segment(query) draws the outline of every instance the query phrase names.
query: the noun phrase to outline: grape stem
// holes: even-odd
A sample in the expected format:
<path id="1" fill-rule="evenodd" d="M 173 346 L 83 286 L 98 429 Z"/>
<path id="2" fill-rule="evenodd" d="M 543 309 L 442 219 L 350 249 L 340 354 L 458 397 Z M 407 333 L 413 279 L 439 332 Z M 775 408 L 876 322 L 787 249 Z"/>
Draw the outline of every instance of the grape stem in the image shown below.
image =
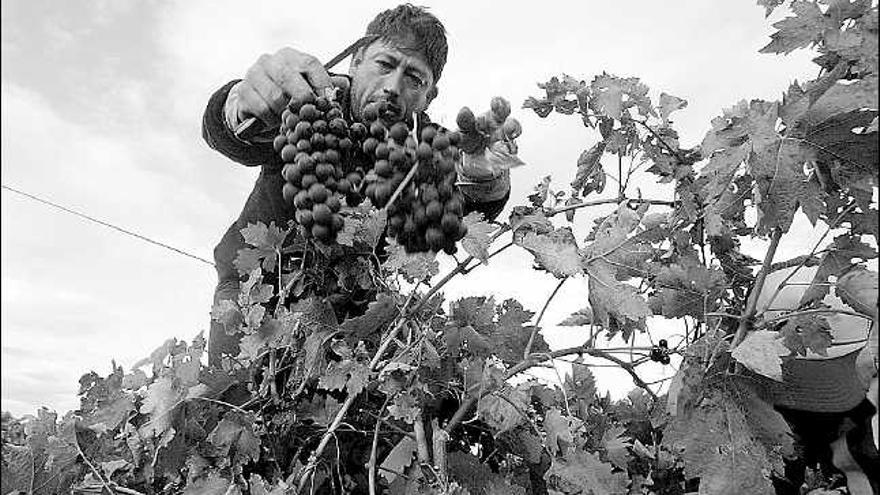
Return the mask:
<path id="1" fill-rule="evenodd" d="M 410 170 L 407 174 L 404 179 L 398 187 L 394 192 L 388 202 L 383 209 L 383 211 L 387 212 L 388 208 L 393 205 L 396 200 L 406 186 L 407 186 L 414 176 L 420 164 L 420 160 L 415 163 L 415 164 Z"/>
<path id="2" fill-rule="evenodd" d="M 617 197 L 569 205 L 558 208 L 551 208 L 546 214 L 547 217 L 551 217 L 557 214 L 586 207 L 607 204 L 617 204 L 624 200 L 629 202 L 674 207 L 677 203 L 676 201 L 672 201 L 648 199 L 629 198 L 623 197 Z"/>
<path id="3" fill-rule="evenodd" d="M 518 374 L 523 372 L 544 362 L 567 356 L 584 354 L 608 360 L 625 370 L 632 378 L 636 386 L 645 390 L 656 402 L 658 398 L 656 394 L 649 386 L 636 372 L 634 368 L 640 362 L 626 362 L 608 353 L 603 349 L 597 349 L 587 345 L 566 348 L 547 353 L 534 353 L 505 372 L 501 381 L 502 383 Z M 447 433 L 451 433 L 456 427 L 460 425 L 465 416 L 481 397 L 493 391 L 494 387 L 488 387 L 478 391 L 479 385 L 474 385 L 467 393 L 478 392 L 468 398 L 458 409 L 443 430 Z"/>
<path id="4" fill-rule="evenodd" d="M 731 350 L 736 348 L 745 338 L 751 326 L 751 322 L 757 311 L 757 303 L 776 251 L 783 233 L 782 230 L 777 228 L 773 232 L 771 236 L 770 243 L 763 262 L 762 267 L 758 274 L 754 285 L 748 297 L 746 308 L 741 318 L 733 341 L 731 345 Z"/>
<path id="5" fill-rule="evenodd" d="M 548 298 L 539 314 L 534 326 L 532 330 L 524 351 L 523 358 L 525 361 L 529 357 L 536 337 L 539 330 L 541 321 L 550 303 L 568 278 L 569 277 L 564 277 L 558 283 Z"/>

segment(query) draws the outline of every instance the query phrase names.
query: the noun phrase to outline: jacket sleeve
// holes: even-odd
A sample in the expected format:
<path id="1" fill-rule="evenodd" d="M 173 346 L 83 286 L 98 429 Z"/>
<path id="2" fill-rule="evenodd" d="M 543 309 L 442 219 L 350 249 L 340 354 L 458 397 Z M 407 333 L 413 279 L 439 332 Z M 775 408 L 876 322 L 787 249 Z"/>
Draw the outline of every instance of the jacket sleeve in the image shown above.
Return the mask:
<path id="1" fill-rule="evenodd" d="M 266 143 L 262 142 L 252 143 L 240 140 L 226 124 L 225 111 L 225 105 L 230 89 L 240 80 L 233 80 L 222 87 L 211 96 L 206 107 L 202 123 L 202 135 L 208 146 L 236 162 L 246 166 L 257 166 L 269 164 L 274 164 L 280 160 L 273 148 L 272 143 Z"/>
<path id="2" fill-rule="evenodd" d="M 510 191 L 508 190 L 504 197 L 498 200 L 486 201 L 478 201 L 467 196 L 465 196 L 465 200 L 464 213 L 467 214 L 474 211 L 481 212 L 484 216 L 485 220 L 489 221 L 493 220 L 501 213 L 510 197 Z"/>

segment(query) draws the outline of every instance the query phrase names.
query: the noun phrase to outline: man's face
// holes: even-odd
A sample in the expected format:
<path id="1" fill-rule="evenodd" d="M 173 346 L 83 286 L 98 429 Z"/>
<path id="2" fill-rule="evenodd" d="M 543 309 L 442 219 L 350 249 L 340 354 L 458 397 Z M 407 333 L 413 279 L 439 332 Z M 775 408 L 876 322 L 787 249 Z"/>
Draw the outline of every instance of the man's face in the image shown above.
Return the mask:
<path id="1" fill-rule="evenodd" d="M 395 114 L 389 116 L 389 120 L 400 120 L 414 112 L 424 111 L 436 94 L 435 83 L 431 69 L 420 55 L 408 50 L 405 51 L 384 40 L 378 40 L 369 45 L 353 59 L 350 71 L 352 77 L 351 98 L 351 109 L 354 118 L 360 121 L 363 109 L 368 103 L 384 100 L 392 104 Z"/>

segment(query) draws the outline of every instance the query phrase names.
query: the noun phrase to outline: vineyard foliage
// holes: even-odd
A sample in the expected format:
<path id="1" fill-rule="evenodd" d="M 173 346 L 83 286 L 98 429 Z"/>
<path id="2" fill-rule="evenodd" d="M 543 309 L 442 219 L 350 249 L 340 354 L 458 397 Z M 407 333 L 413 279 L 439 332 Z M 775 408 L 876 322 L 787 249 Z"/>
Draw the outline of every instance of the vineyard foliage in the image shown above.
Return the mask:
<path id="1" fill-rule="evenodd" d="M 463 218 L 468 233 L 459 246 L 467 255 L 442 279 L 433 253 L 409 253 L 385 236 L 386 213 L 366 203 L 340 209 L 345 225 L 331 245 L 301 238 L 293 227 L 253 223 L 241 231 L 248 245 L 234 262 L 244 281 L 238 299 L 214 306 L 211 317 L 242 336 L 241 354 L 211 369 L 203 364 L 206 340 L 170 340 L 129 371 L 115 365 L 108 376 L 89 373 L 80 379 L 81 407 L 60 417 L 44 408 L 28 418 L 3 417 L 2 493 L 113 493 L 254 494 L 323 493 L 462 494 L 771 494 L 786 457 L 797 455 L 787 423 L 761 396 L 754 375 L 780 381 L 782 361 L 811 353 L 825 354 L 833 341 L 823 298 L 831 292 L 856 312 L 876 317 L 876 274 L 862 267 L 877 255 L 877 8 L 868 0 L 796 0 L 761 52 L 780 54 L 814 47 L 821 75 L 805 83 L 792 82 L 779 101 L 743 100 L 722 111 L 696 147 L 682 148 L 671 117 L 688 102 L 662 92 L 657 100 L 639 79 L 602 73 L 588 82 L 564 75 L 538 85 L 543 92 L 522 104 L 542 118 L 554 113 L 578 118 L 598 141 L 581 152 L 570 188 L 546 178 L 504 223 L 489 223 L 475 213 Z M 511 246 L 533 254 L 535 267 L 563 281 L 581 276 L 589 281 L 583 304 L 561 323 L 584 335 L 581 346 L 551 350 L 541 335 L 542 316 L 514 301 L 482 296 L 443 301 L 443 284 L 480 267 Z M 781 267 L 816 267 L 816 276 L 795 309 L 766 319 L 755 305 L 767 273 Z M 648 332 L 650 316 L 688 321 L 689 334 L 676 346 L 612 348 L 609 339 Z M 800 213 L 830 234 L 827 246 L 807 246 L 795 260 L 775 259 L 776 246 Z M 637 386 L 621 401 L 600 395 L 585 355 L 623 368 Z M 681 364 L 664 396 L 640 377 L 640 365 L 677 353 Z M 586 239 L 576 239 L 571 225 L 584 217 L 581 209 L 602 204 L 617 205 L 612 213 L 595 220 Z M 565 360 L 573 371 L 556 383 L 522 378 L 529 369 Z M 651 179 L 674 190 L 673 198 L 646 198 L 634 193 L 633 178 Z M 767 240 L 765 259 L 755 259 L 740 250 L 745 237 Z M 760 0 L 768 15 L 785 1 Z M 877 353 L 876 329 L 863 353 Z"/>

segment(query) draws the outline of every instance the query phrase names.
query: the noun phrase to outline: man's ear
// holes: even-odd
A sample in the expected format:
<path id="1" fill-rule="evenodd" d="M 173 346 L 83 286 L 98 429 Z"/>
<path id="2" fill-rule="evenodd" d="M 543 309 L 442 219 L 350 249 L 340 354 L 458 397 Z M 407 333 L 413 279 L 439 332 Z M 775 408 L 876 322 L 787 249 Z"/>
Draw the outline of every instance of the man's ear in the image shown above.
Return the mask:
<path id="1" fill-rule="evenodd" d="M 426 106 L 428 106 L 437 96 L 439 92 L 437 85 L 433 85 L 429 90 L 426 95 Z"/>

